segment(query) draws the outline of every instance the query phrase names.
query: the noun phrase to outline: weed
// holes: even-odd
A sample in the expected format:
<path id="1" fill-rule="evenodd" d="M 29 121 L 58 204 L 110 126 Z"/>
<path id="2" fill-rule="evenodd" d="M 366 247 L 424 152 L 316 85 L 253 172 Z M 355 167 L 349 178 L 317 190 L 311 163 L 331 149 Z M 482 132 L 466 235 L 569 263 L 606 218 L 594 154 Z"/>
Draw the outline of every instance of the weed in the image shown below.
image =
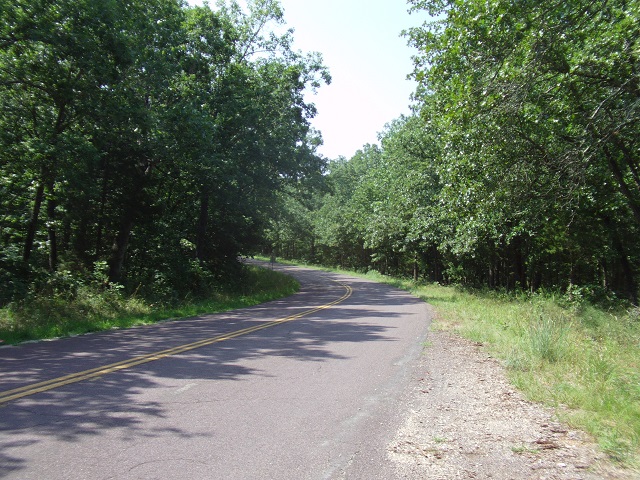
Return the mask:
<path id="1" fill-rule="evenodd" d="M 540 315 L 537 320 L 529 325 L 528 332 L 529 347 L 532 357 L 545 361 L 553 363 L 558 361 L 565 356 L 567 348 L 567 340 L 569 329 L 568 325 L 564 319 L 556 319 Z"/>
<path id="2" fill-rule="evenodd" d="M 540 449 L 524 445 L 520 445 L 522 446 L 515 446 L 511 448 L 512 452 L 513 452 L 520 455 L 525 454 L 529 454 L 534 455 L 540 453 Z"/>

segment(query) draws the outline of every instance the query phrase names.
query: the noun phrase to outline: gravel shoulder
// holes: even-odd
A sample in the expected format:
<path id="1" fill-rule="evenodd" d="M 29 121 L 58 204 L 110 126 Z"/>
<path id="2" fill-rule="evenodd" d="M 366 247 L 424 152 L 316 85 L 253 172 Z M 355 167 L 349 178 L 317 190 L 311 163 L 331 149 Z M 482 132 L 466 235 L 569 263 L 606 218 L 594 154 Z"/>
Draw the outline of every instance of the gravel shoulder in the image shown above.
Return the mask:
<path id="1" fill-rule="evenodd" d="M 412 382 L 412 390 L 409 394 L 409 415 L 388 448 L 388 458 L 395 465 L 398 478 L 419 479 L 492 479 L 517 480 L 521 479 L 554 480 L 640 479 L 640 473 L 620 469 L 610 463 L 588 435 L 560 423 L 549 408 L 527 401 L 508 381 L 503 367 L 479 345 L 448 332 L 432 331 L 429 335 L 429 341 Z"/>

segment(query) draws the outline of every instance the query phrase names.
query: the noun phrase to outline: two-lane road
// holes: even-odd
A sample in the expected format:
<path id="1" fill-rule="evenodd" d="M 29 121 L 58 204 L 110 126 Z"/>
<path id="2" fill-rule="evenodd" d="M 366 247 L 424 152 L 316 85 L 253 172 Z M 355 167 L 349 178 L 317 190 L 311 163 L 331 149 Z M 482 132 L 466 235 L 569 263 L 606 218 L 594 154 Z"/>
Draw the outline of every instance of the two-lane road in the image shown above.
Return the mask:
<path id="1" fill-rule="evenodd" d="M 301 281 L 301 292 L 290 297 L 243 310 L 144 327 L 0 349 L 0 478 L 17 479 L 319 479 L 328 478 L 395 479 L 394 467 L 386 463 L 386 447 L 400 423 L 403 412 L 402 398 L 414 362 L 420 354 L 430 321 L 428 305 L 404 292 L 365 280 L 294 267 L 277 266 Z"/>

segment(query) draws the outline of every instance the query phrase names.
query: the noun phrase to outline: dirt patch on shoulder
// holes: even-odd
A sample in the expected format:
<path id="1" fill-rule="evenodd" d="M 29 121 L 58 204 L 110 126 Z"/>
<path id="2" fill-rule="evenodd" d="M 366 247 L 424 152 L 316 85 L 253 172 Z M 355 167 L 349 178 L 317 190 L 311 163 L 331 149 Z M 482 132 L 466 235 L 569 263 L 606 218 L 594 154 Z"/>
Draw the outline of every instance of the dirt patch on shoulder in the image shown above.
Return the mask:
<path id="1" fill-rule="evenodd" d="M 585 433 L 571 429 L 557 421 L 552 410 L 527 401 L 507 380 L 502 366 L 478 345 L 447 332 L 434 331 L 429 334 L 429 344 L 423 356 L 410 401 L 410 415 L 389 447 L 389 459 L 396 465 L 399 478 L 443 479 L 552 480 L 640 479 L 640 474 L 614 467 Z"/>

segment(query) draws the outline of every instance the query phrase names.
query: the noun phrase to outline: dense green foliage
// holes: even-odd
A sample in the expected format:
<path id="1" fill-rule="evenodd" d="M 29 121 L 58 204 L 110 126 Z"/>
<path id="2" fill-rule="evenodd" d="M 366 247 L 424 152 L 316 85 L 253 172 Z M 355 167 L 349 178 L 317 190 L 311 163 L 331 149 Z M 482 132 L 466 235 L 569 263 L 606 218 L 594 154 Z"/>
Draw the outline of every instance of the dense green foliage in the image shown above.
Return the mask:
<path id="1" fill-rule="evenodd" d="M 613 293 L 637 303 L 640 247 L 640 1 L 581 1 L 546 2 L 495 0 L 411 0 L 414 9 L 427 11 L 436 19 L 406 33 L 417 50 L 414 75 L 419 83 L 414 116 L 394 121 L 381 136 L 381 147 L 367 146 L 350 159 L 331 163 L 326 181 L 330 194 L 317 193 L 315 202 L 301 203 L 308 219 L 304 237 L 279 239 L 282 254 L 289 254 L 292 240 L 299 243 L 294 250 L 299 257 L 357 268 L 426 277 L 436 281 L 524 290 L 557 289 L 604 300 Z"/>
<path id="2" fill-rule="evenodd" d="M 302 97 L 305 90 L 330 80 L 318 54 L 304 55 L 291 49 L 291 31 L 276 35 L 283 25 L 282 11 L 277 0 L 251 0 L 245 12 L 235 1 L 218 3 L 216 7 L 187 7 L 179 0 L 0 0 L 0 291 L 0 305 L 48 290 L 73 289 L 75 280 L 100 276 L 105 286 L 122 283 L 127 291 L 165 299 L 209 290 L 211 286 L 227 282 L 235 276 L 237 255 L 255 250 L 278 191 L 306 176 L 319 175 L 324 161 L 314 152 L 320 140 L 308 124 L 316 109 Z"/>
<path id="3" fill-rule="evenodd" d="M 166 299 L 207 291 L 237 276 L 236 256 L 258 250 L 328 264 L 508 290 L 559 290 L 604 301 L 614 294 L 637 303 L 640 262 L 640 64 L 640 5 L 638 1 L 510 2 L 506 0 L 409 0 L 412 9 L 428 11 L 436 19 L 406 33 L 416 51 L 415 115 L 394 120 L 380 136 L 380 146 L 367 145 L 351 159 L 339 158 L 326 167 L 315 151 L 321 139 L 308 125 L 316 110 L 303 95 L 329 78 L 318 56 L 293 51 L 291 33 L 275 34 L 268 24 L 283 25 L 282 12 L 277 0 L 252 0 L 245 12 L 234 2 L 219 2 L 216 7 L 186 7 L 177 0 L 133 0 L 129 2 L 70 0 L 0 1 L 0 280 L 0 304 L 38 293 L 72 291 L 80 278 L 99 278 L 104 286 L 122 284 L 127 292 Z"/>

